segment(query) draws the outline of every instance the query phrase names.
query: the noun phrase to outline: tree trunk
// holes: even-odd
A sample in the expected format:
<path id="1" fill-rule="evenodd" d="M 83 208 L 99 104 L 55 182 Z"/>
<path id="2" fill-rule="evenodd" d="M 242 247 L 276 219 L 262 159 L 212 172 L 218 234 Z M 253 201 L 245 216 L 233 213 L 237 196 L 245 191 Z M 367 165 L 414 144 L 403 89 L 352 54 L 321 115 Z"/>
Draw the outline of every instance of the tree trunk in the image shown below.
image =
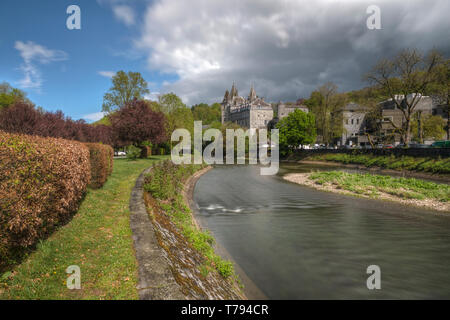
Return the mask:
<path id="1" fill-rule="evenodd" d="M 405 137 L 405 142 L 404 142 L 406 146 L 410 146 L 409 145 L 411 138 L 411 128 L 410 117 L 409 117 L 407 118 L 406 119 Z"/>

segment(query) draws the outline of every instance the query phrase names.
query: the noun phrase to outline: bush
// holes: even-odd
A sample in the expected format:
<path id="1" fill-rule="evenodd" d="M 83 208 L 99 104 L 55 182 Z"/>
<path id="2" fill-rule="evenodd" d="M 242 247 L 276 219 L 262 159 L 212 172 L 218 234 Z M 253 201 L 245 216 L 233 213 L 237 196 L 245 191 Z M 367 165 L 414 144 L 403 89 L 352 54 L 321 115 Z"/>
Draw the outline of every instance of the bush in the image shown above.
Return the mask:
<path id="1" fill-rule="evenodd" d="M 103 186 L 112 171 L 113 150 L 110 146 L 97 143 L 84 143 L 88 148 L 90 153 L 91 173 L 91 181 L 89 186 L 93 188 L 99 188 Z"/>
<path id="2" fill-rule="evenodd" d="M 131 145 L 127 147 L 127 150 L 126 155 L 127 159 L 131 160 L 135 160 L 141 156 L 141 149 L 133 145 Z"/>
<path id="3" fill-rule="evenodd" d="M 77 211 L 90 179 L 90 172 L 89 151 L 82 143 L 54 138 L 45 138 L 34 136 L 11 134 L 0 131 L 0 270 L 11 263 L 23 253 L 24 249 L 36 243 L 40 239 L 50 234 L 57 225 L 68 221 L 73 213 Z"/>

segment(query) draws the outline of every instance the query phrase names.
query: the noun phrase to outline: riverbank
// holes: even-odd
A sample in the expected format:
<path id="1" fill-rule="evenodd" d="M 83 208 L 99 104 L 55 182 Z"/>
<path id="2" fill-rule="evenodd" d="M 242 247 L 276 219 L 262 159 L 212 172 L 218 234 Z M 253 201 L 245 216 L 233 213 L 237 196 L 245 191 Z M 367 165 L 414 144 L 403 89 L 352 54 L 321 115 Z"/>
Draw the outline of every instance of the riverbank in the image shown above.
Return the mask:
<path id="1" fill-rule="evenodd" d="M 445 186 L 431 182 L 422 181 L 412 178 L 397 178 L 385 176 L 366 174 L 347 173 L 338 171 L 332 171 L 328 172 L 306 173 L 293 173 L 285 175 L 284 179 L 291 182 L 311 187 L 319 190 L 348 195 L 398 202 L 406 205 L 410 205 L 432 209 L 445 212 L 450 212 L 450 205 L 449 201 L 450 193 L 450 186 Z"/>
<path id="2" fill-rule="evenodd" d="M 340 162 L 322 160 L 303 160 L 299 161 L 294 161 L 299 164 L 322 165 L 335 167 L 339 167 L 367 172 L 372 174 L 385 175 L 396 177 L 411 178 L 422 179 L 437 182 L 450 184 L 450 174 L 442 174 L 426 172 L 421 172 L 409 170 L 401 170 L 387 169 L 382 167 L 376 166 L 371 166 L 369 167 L 365 165 L 359 164 L 344 163 Z"/>
<path id="3" fill-rule="evenodd" d="M 211 168 L 198 166 L 175 166 L 171 163 L 167 162 L 153 168 L 146 178 L 144 186 L 144 199 L 151 218 L 159 245 L 164 251 L 174 277 L 186 299 L 246 299 L 237 281 L 231 262 L 224 260 L 214 252 L 213 246 L 214 240 L 209 232 L 201 230 L 187 204 L 189 188 L 185 187 Z"/>
<path id="4" fill-rule="evenodd" d="M 262 292 L 233 258 L 229 252 L 222 246 L 216 242 L 214 244 L 214 250 L 217 254 L 226 259 L 233 262 L 236 274 L 242 283 L 243 287 L 241 288 L 245 297 L 251 300 L 268 300 L 267 296 Z M 196 218 L 197 208 L 194 199 L 194 194 L 195 186 L 200 177 L 214 168 L 208 165 L 208 167 L 194 173 L 185 183 L 183 191 L 183 196 L 191 211 L 192 218 L 198 229 L 202 229 L 206 228 L 206 224 L 197 217 Z"/>
<path id="5" fill-rule="evenodd" d="M 398 171 L 406 171 L 433 174 L 437 174 L 446 176 L 450 176 L 450 157 L 419 157 L 407 156 L 383 155 L 361 154 L 325 153 L 323 154 L 311 155 L 302 160 L 327 161 L 336 162 L 346 164 L 352 164 L 361 165 L 369 168 L 372 167 L 376 167 Z"/>

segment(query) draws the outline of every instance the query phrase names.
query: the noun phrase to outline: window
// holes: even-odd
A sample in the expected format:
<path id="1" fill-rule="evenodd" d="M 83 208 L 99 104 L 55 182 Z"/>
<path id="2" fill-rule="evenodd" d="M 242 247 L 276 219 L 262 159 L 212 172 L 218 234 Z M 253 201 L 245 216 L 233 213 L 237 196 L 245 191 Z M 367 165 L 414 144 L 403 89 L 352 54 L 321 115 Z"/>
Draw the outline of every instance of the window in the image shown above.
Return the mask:
<path id="1" fill-rule="evenodd" d="M 347 126 L 349 123 L 349 119 L 346 119 L 345 121 Z"/>
<path id="2" fill-rule="evenodd" d="M 354 119 L 351 119 L 351 123 L 353 126 L 354 123 Z"/>
<path id="3" fill-rule="evenodd" d="M 359 117 L 357 120 L 357 124 L 359 124 Z"/>

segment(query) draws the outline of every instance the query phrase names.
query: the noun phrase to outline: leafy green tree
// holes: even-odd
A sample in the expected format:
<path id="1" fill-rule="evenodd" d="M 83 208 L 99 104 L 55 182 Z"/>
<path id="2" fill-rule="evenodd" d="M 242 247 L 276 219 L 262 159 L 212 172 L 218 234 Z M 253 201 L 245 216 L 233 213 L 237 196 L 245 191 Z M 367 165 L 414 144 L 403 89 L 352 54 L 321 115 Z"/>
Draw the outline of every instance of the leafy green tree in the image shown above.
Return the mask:
<path id="1" fill-rule="evenodd" d="M 110 113 L 125 106 L 126 104 L 131 103 L 135 99 L 142 100 L 145 95 L 150 93 L 147 83 L 139 72 L 131 72 L 126 73 L 123 71 L 119 71 L 112 77 L 112 86 L 104 96 L 103 99 L 102 111 Z"/>
<path id="2" fill-rule="evenodd" d="M 314 114 L 316 123 L 317 133 L 321 138 L 321 142 L 328 145 L 332 143 L 335 138 L 341 136 L 343 129 L 342 113 L 341 112 L 347 100 L 345 94 L 338 93 L 338 87 L 333 83 L 330 82 L 323 85 L 316 90 L 312 92 L 310 98 L 304 102 L 308 107 L 310 111 Z"/>
<path id="3" fill-rule="evenodd" d="M 441 54 L 434 50 L 430 51 L 427 55 L 422 54 L 418 49 L 406 49 L 401 51 L 392 59 L 381 59 L 365 77 L 367 81 L 375 85 L 387 96 L 392 99 L 398 109 L 403 113 L 404 123 L 401 127 L 391 123 L 395 130 L 401 134 L 403 143 L 408 144 L 411 140 L 411 125 L 416 108 L 422 94 L 428 94 L 430 86 L 437 81 L 438 75 L 438 71 L 443 62 L 443 58 Z M 398 99 L 397 95 L 400 95 L 406 99 Z"/>
<path id="4" fill-rule="evenodd" d="M 4 83 L 0 83 L 0 110 L 13 104 L 19 102 L 30 102 L 26 97 L 26 93 L 20 90 L 21 89 L 13 88 L 9 83 L 5 82 L 2 82 Z"/>
<path id="5" fill-rule="evenodd" d="M 276 126 L 279 130 L 279 138 L 280 150 L 284 156 L 301 145 L 307 145 L 315 142 L 316 137 L 315 116 L 311 113 L 306 113 L 300 110 L 296 110 L 279 121 Z"/>
<path id="6" fill-rule="evenodd" d="M 194 126 L 194 118 L 191 109 L 185 105 L 180 97 L 173 93 L 167 93 L 159 97 L 159 105 L 152 104 L 153 108 L 159 109 L 165 114 L 167 118 L 166 129 L 166 134 L 169 140 L 170 147 L 172 149 L 172 143 L 170 140 L 170 138 L 174 130 L 180 128 L 187 129 L 191 134 L 193 140 Z"/>
<path id="7" fill-rule="evenodd" d="M 221 107 L 219 103 L 215 103 L 210 106 L 204 103 L 203 103 L 195 105 L 191 107 L 194 118 L 194 120 L 202 121 L 203 125 L 208 125 L 216 121 L 221 121 Z"/>
<path id="8" fill-rule="evenodd" d="M 446 130 L 445 132 L 446 121 L 441 116 L 427 115 L 425 116 L 421 116 L 421 118 L 415 117 L 415 121 L 412 121 L 411 126 L 412 138 L 422 144 L 424 139 L 440 140 L 445 136 Z M 419 123 L 421 124 L 419 127 Z"/>
<path id="9" fill-rule="evenodd" d="M 173 111 L 179 108 L 183 108 L 187 106 L 183 103 L 182 99 L 175 94 L 171 92 L 160 96 L 159 99 L 159 104 L 161 108 L 161 111 L 165 113 L 165 114 L 169 114 Z"/>

